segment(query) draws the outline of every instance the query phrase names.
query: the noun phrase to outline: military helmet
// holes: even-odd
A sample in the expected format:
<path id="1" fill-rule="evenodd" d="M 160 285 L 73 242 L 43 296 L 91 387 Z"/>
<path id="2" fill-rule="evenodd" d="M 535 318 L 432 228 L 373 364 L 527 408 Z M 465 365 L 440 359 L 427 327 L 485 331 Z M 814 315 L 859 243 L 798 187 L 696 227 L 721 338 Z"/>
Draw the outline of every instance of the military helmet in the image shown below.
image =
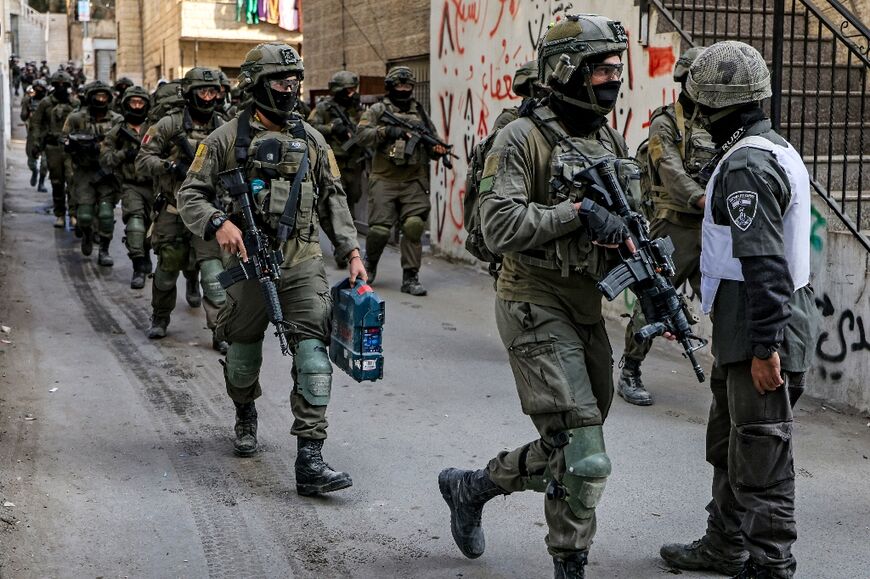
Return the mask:
<path id="1" fill-rule="evenodd" d="M 214 70 L 217 74 L 220 86 L 225 88 L 228 92 L 231 87 L 231 83 L 229 77 L 220 69 L 218 68 Z"/>
<path id="2" fill-rule="evenodd" d="M 57 71 L 51 75 L 50 80 L 51 84 L 61 84 L 65 83 L 71 85 L 73 81 L 72 77 L 68 73 L 64 71 Z"/>
<path id="3" fill-rule="evenodd" d="M 627 48 L 627 35 L 621 23 L 603 16 L 588 14 L 568 15 L 562 20 L 549 28 L 540 41 L 538 48 L 538 77 L 542 84 L 548 86 L 555 80 L 565 86 L 576 69 L 587 68 L 586 73 L 591 74 L 588 64 L 600 62 L 606 55 L 623 53 Z"/>
<path id="4" fill-rule="evenodd" d="M 121 78 L 117 80 L 114 84 L 115 87 L 122 84 L 128 86 L 126 87 L 131 87 L 135 85 L 135 83 L 128 77 L 121 77 Z"/>
<path id="5" fill-rule="evenodd" d="M 385 78 L 385 86 L 388 90 L 398 84 L 405 84 L 403 83 L 411 84 L 412 86 L 416 84 L 416 77 L 408 66 L 396 66 L 388 72 Z"/>
<path id="6" fill-rule="evenodd" d="M 44 79 L 40 78 L 39 79 L 35 79 L 33 83 L 32 84 L 33 87 L 42 87 L 43 89 L 47 89 L 48 85 L 48 84 Z"/>
<path id="7" fill-rule="evenodd" d="M 181 84 L 183 93 L 187 94 L 196 89 L 206 87 L 220 88 L 220 83 L 219 78 L 216 72 L 210 68 L 202 67 L 194 67 L 185 74 Z"/>
<path id="8" fill-rule="evenodd" d="M 722 109 L 741 104 L 756 102 L 772 96 L 770 72 L 762 55 L 750 45 L 737 41 L 723 41 L 712 45 L 701 53 L 691 65 L 686 82 L 686 89 L 690 97 L 699 104 L 714 109 Z"/>
<path id="9" fill-rule="evenodd" d="M 342 90 L 342 89 L 355 88 L 359 86 L 359 78 L 357 74 L 347 71 L 342 70 L 335 73 L 332 76 L 329 80 L 328 87 L 330 92 L 334 94 Z"/>
<path id="10" fill-rule="evenodd" d="M 112 102 L 113 96 L 112 87 L 100 80 L 96 80 L 84 85 L 84 96 L 87 102 L 90 100 L 92 96 L 98 92 L 105 92 L 108 96 L 108 102 Z"/>
<path id="11" fill-rule="evenodd" d="M 261 78 L 280 73 L 297 73 L 301 80 L 304 75 L 304 68 L 303 63 L 296 49 L 286 43 L 278 42 L 260 44 L 248 52 L 241 66 L 241 72 L 239 78 L 239 87 L 243 90 L 247 90 L 253 87 Z"/>
<path id="12" fill-rule="evenodd" d="M 146 90 L 139 86 L 132 86 L 126 90 L 122 96 L 120 101 L 122 106 L 133 97 L 138 97 L 144 99 L 146 102 L 146 107 L 150 105 L 150 95 Z"/>
<path id="13" fill-rule="evenodd" d="M 681 82 L 685 81 L 692 64 L 699 55 L 703 52 L 705 48 L 701 46 L 693 46 L 686 50 L 679 58 L 676 62 L 673 73 L 673 78 L 675 82 Z"/>
<path id="14" fill-rule="evenodd" d="M 537 61 L 529 61 L 518 68 L 514 74 L 512 86 L 514 93 L 519 96 L 530 97 L 534 96 L 534 91 L 533 87 L 538 80 L 538 68 Z"/>

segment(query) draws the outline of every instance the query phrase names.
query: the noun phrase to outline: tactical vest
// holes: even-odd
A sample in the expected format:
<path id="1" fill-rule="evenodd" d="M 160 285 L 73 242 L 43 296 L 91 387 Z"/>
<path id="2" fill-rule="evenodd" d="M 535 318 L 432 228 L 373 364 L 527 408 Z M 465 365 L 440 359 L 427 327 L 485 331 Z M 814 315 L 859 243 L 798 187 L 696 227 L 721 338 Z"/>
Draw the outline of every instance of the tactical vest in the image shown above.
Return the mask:
<path id="1" fill-rule="evenodd" d="M 676 129 L 676 141 L 686 173 L 702 187 L 707 186 L 706 177 L 701 174 L 703 168 L 715 157 L 717 150 L 708 132 L 693 123 L 687 125 L 682 105 L 679 101 L 670 106 L 661 107 L 652 115 L 651 120 L 660 115 L 666 115 L 673 123 Z M 650 162 L 650 173 L 652 197 L 656 212 L 664 209 L 668 209 L 682 213 L 702 213 L 700 209 L 694 210 L 681 203 L 674 201 L 668 187 L 663 183 L 654 166 Z"/>
<path id="2" fill-rule="evenodd" d="M 102 141 L 114 125 L 117 119 L 114 113 L 110 111 L 106 111 L 106 116 L 99 120 L 94 119 L 87 107 L 70 115 L 68 119 L 69 129 L 69 135 L 91 135 L 97 138 L 98 141 Z M 99 167 L 98 153 L 87 155 L 78 155 L 72 152 L 70 155 L 73 166 L 94 169 Z"/>
<path id="3" fill-rule="evenodd" d="M 325 100 L 318 103 L 317 108 L 321 109 L 326 113 L 324 118 L 331 122 L 337 120 L 354 125 L 350 128 L 354 128 L 358 125 L 360 118 L 360 112 L 356 109 L 346 109 L 336 102 L 333 97 L 329 97 L 329 100 Z M 331 134 L 323 134 L 332 149 L 340 168 L 344 168 L 350 165 L 351 161 L 356 162 L 359 157 L 359 153 L 353 150 L 345 151 L 342 146 L 346 140 L 341 140 Z"/>
<path id="4" fill-rule="evenodd" d="M 587 188 L 574 178 L 585 169 L 602 161 L 613 164 L 621 185 L 629 198 L 639 198 L 639 169 L 634 159 L 629 158 L 616 132 L 605 124 L 592 138 L 579 138 L 568 135 L 558 121 L 557 115 L 547 107 L 538 107 L 530 114 L 530 118 L 551 147 L 548 169 L 550 188 L 546 191 L 530 190 L 529 203 L 554 206 L 567 200 L 573 203 L 580 201 L 588 195 Z M 510 254 L 512 258 L 528 265 L 561 271 L 566 278 L 571 270 L 583 273 L 595 279 L 600 279 L 607 271 L 607 252 L 605 248 L 593 244 L 587 230 L 583 227 L 573 233 L 551 241 L 536 249 Z M 605 206 L 604 200 L 593 196 L 593 200 Z"/>
<path id="5" fill-rule="evenodd" d="M 192 163 L 199 144 L 214 130 L 222 125 L 224 121 L 219 115 L 213 114 L 209 122 L 205 125 L 198 125 L 193 122 L 189 112 L 186 108 L 173 113 L 173 118 L 180 117 L 181 132 L 171 136 L 168 143 L 171 147 L 167 160 L 182 162 L 188 165 Z M 169 199 L 172 205 L 176 204 L 176 195 L 183 182 L 184 178 L 171 173 L 160 177 L 159 182 L 160 191 Z M 179 136 L 188 142 L 186 147 L 178 137 Z"/>
<path id="6" fill-rule="evenodd" d="M 380 154 L 374 156 L 372 167 L 372 173 L 378 173 L 389 172 L 392 166 L 405 167 L 424 165 L 428 165 L 429 159 L 424 143 L 419 143 L 411 155 L 405 155 L 406 139 L 401 138 L 394 141 L 379 144 L 378 149 Z M 429 125 L 428 117 L 420 104 L 415 101 L 409 112 L 404 112 L 385 99 L 382 104 L 384 108 L 390 111 L 398 118 L 411 123 Z"/>
<path id="7" fill-rule="evenodd" d="M 716 181 L 723 164 L 737 150 L 749 147 L 771 152 L 787 174 L 791 191 L 791 199 L 783 215 L 783 229 L 784 245 L 790 274 L 796 291 L 809 283 L 810 265 L 810 244 L 811 198 L 808 172 L 799 154 L 791 145 L 780 146 L 761 136 L 749 136 L 742 140 L 725 154 L 713 173 L 706 190 L 708 200 L 712 200 Z M 702 307 L 705 314 L 711 312 L 721 280 L 743 281 L 742 267 L 739 259 L 732 257 L 731 225 L 716 225 L 712 213 L 713 202 L 706 202 L 702 231 L 702 251 L 700 261 L 701 273 Z M 733 192 L 725 201 L 736 206 L 742 202 L 741 192 Z M 750 206 L 750 210 L 754 214 L 755 208 Z M 751 215 L 747 227 L 751 224 Z"/>
<path id="8" fill-rule="evenodd" d="M 319 192 L 315 184 L 314 168 L 318 161 L 318 149 L 315 143 L 310 142 L 304 124 L 300 120 L 291 125 L 289 133 L 265 131 L 250 136 L 250 109 L 245 109 L 238 118 L 238 131 L 234 147 L 235 163 L 230 162 L 228 169 L 244 164 L 247 180 L 251 185 L 255 204 L 254 211 L 255 217 L 268 235 L 276 237 L 279 221 L 290 197 L 294 182 L 300 170 L 304 170 L 301 178 L 296 214 L 295 227 L 292 237 L 303 243 L 319 243 L 319 218 L 317 207 Z"/>
<path id="9" fill-rule="evenodd" d="M 68 116 L 75 110 L 74 104 L 69 102 L 62 103 L 51 97 L 49 105 L 48 119 L 47 144 L 52 145 L 56 145 L 63 134 L 63 129 Z"/>

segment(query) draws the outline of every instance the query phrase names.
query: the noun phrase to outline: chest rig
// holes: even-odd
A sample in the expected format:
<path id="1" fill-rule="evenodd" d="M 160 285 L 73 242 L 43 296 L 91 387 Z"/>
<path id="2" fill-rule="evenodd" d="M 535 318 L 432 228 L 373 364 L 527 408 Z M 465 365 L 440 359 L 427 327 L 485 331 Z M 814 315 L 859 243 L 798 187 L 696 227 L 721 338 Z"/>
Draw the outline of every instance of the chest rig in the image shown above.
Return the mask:
<path id="1" fill-rule="evenodd" d="M 75 108 L 69 103 L 56 102 L 51 108 L 49 116 L 49 135 L 56 138 L 61 136 L 66 119 Z"/>
<path id="2" fill-rule="evenodd" d="M 612 165 L 622 187 L 632 204 L 640 198 L 640 169 L 634 159 L 623 157 L 624 151 L 615 137 L 607 127 L 603 127 L 591 138 L 579 138 L 568 135 L 558 122 L 558 118 L 548 107 L 538 107 L 531 112 L 529 116 L 551 147 L 549 163 L 549 186 L 546 192 L 533 191 L 529 201 L 545 205 L 554 206 L 565 201 L 575 203 L 591 195 L 586 182 L 581 176 L 585 170 L 600 163 L 606 163 Z M 567 277 L 570 271 L 577 271 L 599 280 L 607 271 L 607 253 L 605 249 L 592 243 L 585 226 L 573 233 L 549 242 L 539 251 L 526 251 L 518 254 L 519 261 L 535 266 L 561 270 L 563 277 Z M 593 200 L 605 206 L 604 200 L 592 195 Z"/>
<path id="3" fill-rule="evenodd" d="M 243 167 L 253 194 L 255 218 L 271 237 L 277 238 L 280 231 L 290 231 L 293 237 L 304 243 L 317 242 L 319 219 L 317 211 L 318 192 L 311 175 L 311 168 L 317 159 L 311 159 L 306 131 L 302 122 L 296 122 L 289 127 L 289 133 L 265 131 L 251 137 L 250 108 L 239 115 L 238 130 L 234 150 L 237 166 Z"/>
<path id="4" fill-rule="evenodd" d="M 428 163 L 428 157 L 421 143 L 417 145 L 410 154 L 407 149 L 408 141 L 405 137 L 396 140 L 386 145 L 385 153 L 387 158 L 395 165 L 402 166 L 419 165 Z M 394 115 L 403 121 L 415 125 L 422 124 L 426 126 L 430 125 L 429 120 L 422 106 L 420 106 L 415 102 L 412 108 L 404 112 L 394 105 L 384 102 L 384 106 Z"/>

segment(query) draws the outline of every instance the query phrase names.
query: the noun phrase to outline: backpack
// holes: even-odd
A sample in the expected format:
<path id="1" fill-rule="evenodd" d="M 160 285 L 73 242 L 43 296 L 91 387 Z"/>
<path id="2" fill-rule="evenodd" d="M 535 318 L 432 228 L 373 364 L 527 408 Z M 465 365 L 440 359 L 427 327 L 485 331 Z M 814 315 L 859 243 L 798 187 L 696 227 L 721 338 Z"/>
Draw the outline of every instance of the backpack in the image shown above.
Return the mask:
<path id="1" fill-rule="evenodd" d="M 641 196 L 639 204 L 639 211 L 647 221 L 652 221 L 655 211 L 651 175 L 652 165 L 650 161 L 648 148 L 649 142 L 649 137 L 641 142 L 636 151 L 635 158 L 640 170 L 640 186 Z"/>
<path id="2" fill-rule="evenodd" d="M 490 264 L 490 273 L 497 272 L 503 257 L 491 251 L 485 244 L 482 230 L 479 200 L 479 190 L 485 161 L 498 132 L 497 130 L 486 137 L 474 146 L 468 166 L 466 177 L 463 204 L 464 227 L 468 233 L 465 243 L 466 250 L 474 257 Z"/>

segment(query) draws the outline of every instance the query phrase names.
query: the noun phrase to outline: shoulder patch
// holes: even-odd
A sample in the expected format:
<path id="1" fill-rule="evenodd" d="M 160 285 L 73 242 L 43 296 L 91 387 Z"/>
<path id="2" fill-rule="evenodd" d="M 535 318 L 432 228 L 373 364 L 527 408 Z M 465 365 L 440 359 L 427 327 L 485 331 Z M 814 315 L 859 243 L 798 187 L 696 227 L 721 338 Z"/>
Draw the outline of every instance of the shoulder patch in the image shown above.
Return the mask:
<path id="1" fill-rule="evenodd" d="M 497 171 L 500 159 L 500 155 L 496 154 L 490 153 L 487 157 L 484 163 L 484 167 L 482 173 L 482 177 L 485 178 L 490 177 L 495 175 Z"/>
<path id="2" fill-rule="evenodd" d="M 208 149 L 207 145 L 203 142 L 198 145 L 195 155 L 194 159 L 190 167 L 190 172 L 200 172 L 201 170 L 207 155 Z"/>
<path id="3" fill-rule="evenodd" d="M 732 223 L 742 231 L 746 231 L 751 226 L 757 210 L 758 200 L 758 193 L 750 191 L 737 191 L 727 196 L 726 201 L 728 212 Z"/>
<path id="4" fill-rule="evenodd" d="M 148 144 L 152 138 L 157 133 L 156 124 L 150 126 L 146 132 L 142 139 L 142 145 Z"/>
<path id="5" fill-rule="evenodd" d="M 332 148 L 328 146 L 327 151 L 327 156 L 330 172 L 333 178 L 338 179 L 340 178 L 340 170 Z"/>

